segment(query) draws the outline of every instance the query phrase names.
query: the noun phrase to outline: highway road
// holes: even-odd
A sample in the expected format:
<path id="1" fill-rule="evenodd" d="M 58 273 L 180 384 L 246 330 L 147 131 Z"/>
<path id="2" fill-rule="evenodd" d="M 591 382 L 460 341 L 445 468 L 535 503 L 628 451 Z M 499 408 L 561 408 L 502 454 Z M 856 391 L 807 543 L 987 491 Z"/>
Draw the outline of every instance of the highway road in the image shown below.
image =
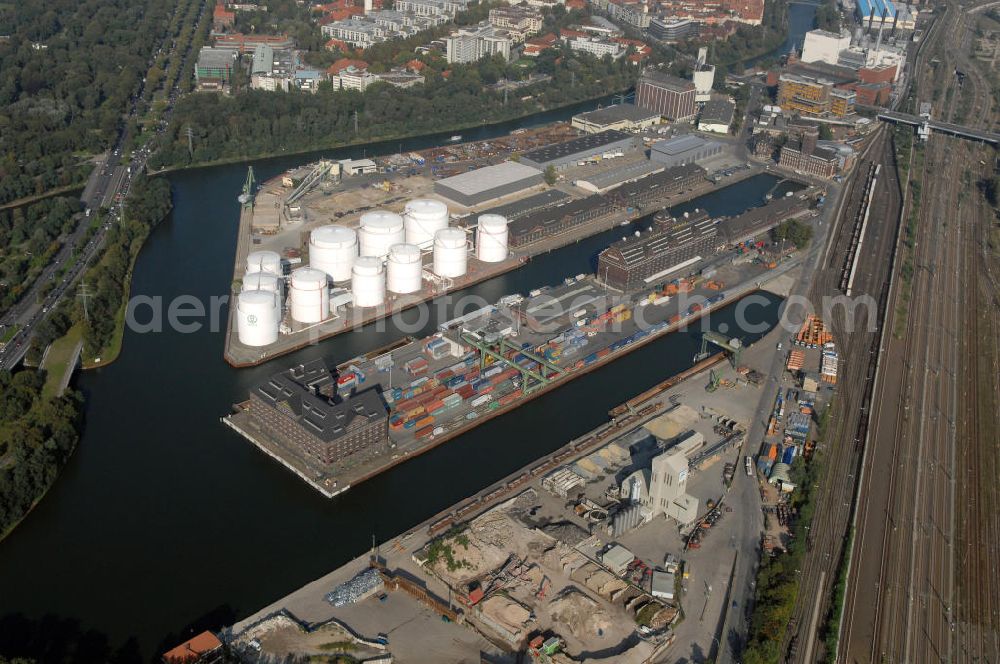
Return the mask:
<path id="1" fill-rule="evenodd" d="M 150 153 L 148 148 L 139 149 L 126 159 L 124 152 L 130 138 L 125 130 L 130 120 L 139 119 L 144 112 L 138 101 L 144 96 L 144 80 L 133 97 L 127 114 L 123 116 L 120 130 L 110 151 L 101 160 L 92 172 L 81 196 L 86 211 L 78 216 L 78 223 L 72 234 L 64 238 L 61 248 L 20 300 L 0 317 L 0 329 L 13 325 L 18 326 L 18 331 L 0 351 L 0 370 L 10 370 L 22 361 L 39 322 L 68 294 L 75 294 L 75 285 L 92 259 L 99 254 L 108 230 L 120 217 L 135 174 L 144 170 Z M 162 132 L 169 123 L 175 103 L 180 93 L 180 78 L 168 94 L 161 125 L 156 131 Z M 103 223 L 87 240 L 87 231 L 91 224 L 91 216 L 101 209 L 108 210 Z M 44 298 L 39 297 L 43 288 L 56 280 L 59 270 L 69 265 L 55 286 Z M 176 41 L 168 34 L 159 50 L 176 48 Z M 187 51 L 179 55 L 186 61 L 192 57 L 190 42 Z M 208 4 L 204 2 L 196 22 L 200 20 Z M 148 66 L 153 67 L 158 50 L 149 60 Z"/>

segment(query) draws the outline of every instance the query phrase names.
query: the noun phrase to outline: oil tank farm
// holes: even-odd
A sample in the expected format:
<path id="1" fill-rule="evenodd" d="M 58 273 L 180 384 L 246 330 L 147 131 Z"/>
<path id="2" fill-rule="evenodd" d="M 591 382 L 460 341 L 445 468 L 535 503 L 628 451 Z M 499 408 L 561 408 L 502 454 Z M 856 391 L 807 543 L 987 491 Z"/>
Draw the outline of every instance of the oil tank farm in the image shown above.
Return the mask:
<path id="1" fill-rule="evenodd" d="M 420 290 L 422 286 L 422 252 L 416 245 L 402 243 L 391 246 L 386 268 L 387 276 L 387 290 L 393 293 L 400 294 L 414 293 Z"/>
<path id="2" fill-rule="evenodd" d="M 476 257 L 482 262 L 499 262 L 505 260 L 509 254 L 508 239 L 508 221 L 504 216 L 493 214 L 483 214 L 478 217 L 476 240 Z"/>
<path id="3" fill-rule="evenodd" d="M 246 273 L 261 272 L 269 273 L 277 276 L 281 276 L 282 272 L 280 255 L 273 251 L 255 251 L 247 254 L 246 265 Z"/>
<path id="4" fill-rule="evenodd" d="M 626 152 L 634 150 L 638 145 L 637 138 L 629 134 L 614 129 L 593 134 L 589 134 L 564 142 L 541 147 L 523 154 L 520 162 L 543 171 L 550 165 L 558 169 L 566 168 L 586 159 L 609 152 L 621 151 Z"/>
<path id="5" fill-rule="evenodd" d="M 543 184 L 544 176 L 537 168 L 515 162 L 508 161 L 502 163 L 473 170 L 437 181 L 434 185 L 435 193 L 462 206 L 471 207 Z"/>
<path id="6" fill-rule="evenodd" d="M 434 238 L 433 257 L 433 267 L 434 273 L 441 277 L 450 278 L 456 278 L 465 275 L 467 268 L 468 251 L 466 234 L 463 230 L 456 228 L 445 228 L 437 231 Z"/>
<path id="7" fill-rule="evenodd" d="M 391 246 L 404 242 L 404 222 L 401 216 L 392 212 L 381 210 L 375 210 L 361 215 L 358 233 L 360 256 L 375 256 L 383 258 L 388 255 Z"/>
<path id="8" fill-rule="evenodd" d="M 359 251 L 357 232 L 353 229 L 340 226 L 328 225 L 317 228 L 311 232 L 309 246 L 309 265 L 324 272 L 335 282 L 344 282 L 349 280 L 351 276 L 351 269 Z"/>
<path id="9" fill-rule="evenodd" d="M 242 283 L 242 291 L 248 291 L 259 290 L 281 294 L 281 282 L 280 278 L 270 273 L 260 272 L 245 273 Z"/>
<path id="10" fill-rule="evenodd" d="M 361 256 L 355 262 L 352 272 L 352 281 L 353 303 L 355 307 L 376 307 L 384 304 L 386 285 L 383 264 L 380 258 L 373 256 Z"/>
<path id="11" fill-rule="evenodd" d="M 696 211 L 675 219 L 664 212 L 657 214 L 650 230 L 626 237 L 610 246 L 599 254 L 597 276 L 600 281 L 613 288 L 628 292 L 644 288 L 655 282 L 664 280 L 712 253 L 722 241 L 718 236 L 718 219 L 711 218 L 703 211 Z"/>
<path id="12" fill-rule="evenodd" d="M 440 200 L 430 199 L 416 199 L 407 203 L 404 209 L 405 242 L 423 248 L 427 248 L 432 244 L 437 231 L 448 227 L 449 212 L 446 204 Z M 401 238 L 398 242 L 404 242 Z"/>
<path id="13" fill-rule="evenodd" d="M 295 270 L 291 273 L 291 282 L 289 295 L 291 316 L 294 321 L 308 324 L 321 322 L 329 316 L 329 298 L 328 277 L 325 272 L 311 267 L 303 267 Z"/>
<path id="14" fill-rule="evenodd" d="M 244 290 L 238 296 L 236 318 L 238 339 L 244 346 L 259 347 L 272 344 L 277 342 L 281 315 L 280 297 L 277 292 L 262 290 Z"/>

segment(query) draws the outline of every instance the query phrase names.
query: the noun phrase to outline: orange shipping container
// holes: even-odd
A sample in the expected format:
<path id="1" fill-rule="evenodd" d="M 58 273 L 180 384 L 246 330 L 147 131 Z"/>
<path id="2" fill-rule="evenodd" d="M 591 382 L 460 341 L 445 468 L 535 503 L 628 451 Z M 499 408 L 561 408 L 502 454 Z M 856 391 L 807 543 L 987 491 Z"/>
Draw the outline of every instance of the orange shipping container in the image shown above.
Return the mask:
<path id="1" fill-rule="evenodd" d="M 428 415 L 415 422 L 415 428 L 420 429 L 434 424 L 435 419 L 432 415 Z"/>
<path id="2" fill-rule="evenodd" d="M 767 455 L 768 459 L 772 461 L 776 460 L 778 451 L 777 449 L 777 445 L 771 444 L 769 446 Z"/>

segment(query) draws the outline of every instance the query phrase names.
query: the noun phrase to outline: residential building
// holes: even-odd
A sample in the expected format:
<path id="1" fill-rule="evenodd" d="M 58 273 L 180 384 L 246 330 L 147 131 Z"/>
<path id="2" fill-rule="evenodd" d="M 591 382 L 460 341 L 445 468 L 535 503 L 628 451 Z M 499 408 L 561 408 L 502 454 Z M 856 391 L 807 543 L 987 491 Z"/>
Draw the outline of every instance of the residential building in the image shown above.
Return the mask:
<path id="1" fill-rule="evenodd" d="M 409 12 L 419 16 L 431 16 L 442 15 L 452 18 L 460 11 L 466 11 L 470 0 L 396 0 L 393 6 L 396 11 L 405 12 Z"/>
<path id="2" fill-rule="evenodd" d="M 364 91 L 370 85 L 378 80 L 376 76 L 368 71 L 366 68 L 359 68 L 351 65 L 339 71 L 336 77 L 330 77 L 335 89 L 354 90 Z"/>
<path id="3" fill-rule="evenodd" d="M 523 42 L 527 36 L 537 33 L 543 25 L 543 18 L 540 12 L 526 7 L 504 5 L 490 9 L 489 16 L 489 23 L 495 27 L 506 30 L 517 44 Z"/>
<path id="4" fill-rule="evenodd" d="M 464 28 L 457 31 L 445 38 L 447 63 L 466 63 L 475 62 L 482 58 L 500 54 L 506 61 L 510 59 L 511 40 L 506 32 L 499 30 L 488 22 L 469 28 Z"/>
<path id="5" fill-rule="evenodd" d="M 626 50 L 621 44 L 605 40 L 600 38 L 577 37 L 567 42 L 569 46 L 572 50 L 589 53 L 599 58 L 609 55 L 614 59 L 618 59 L 624 55 Z"/>
<path id="6" fill-rule="evenodd" d="M 656 70 L 648 69 L 640 78 L 636 86 L 635 101 L 637 106 L 657 111 L 664 117 L 671 121 L 684 120 L 693 118 L 695 114 L 695 96 L 696 92 L 694 83 Z"/>
<path id="7" fill-rule="evenodd" d="M 698 29 L 698 25 L 696 21 L 689 19 L 673 19 L 659 18 L 653 17 L 647 29 L 647 33 L 653 38 L 665 42 L 676 42 L 689 36 L 696 33 Z"/>
<path id="8" fill-rule="evenodd" d="M 287 92 L 289 89 L 290 81 L 289 77 L 269 73 L 267 74 L 253 74 L 251 77 L 251 89 L 269 91 L 273 92 L 278 91 Z"/>
<path id="9" fill-rule="evenodd" d="M 639 29 L 644 29 L 649 26 L 651 17 L 648 11 L 648 4 L 635 0 L 593 0 L 592 5 L 605 12 L 613 19 Z"/>
<path id="10" fill-rule="evenodd" d="M 294 41 L 286 35 L 245 35 L 241 33 L 231 33 L 233 34 L 213 35 L 214 45 L 217 49 L 228 49 L 238 51 L 240 55 L 252 54 L 258 45 L 265 44 L 276 50 L 292 50 L 295 46 Z"/>
<path id="11" fill-rule="evenodd" d="M 708 26 L 718 25 L 726 23 L 742 23 L 750 25 L 758 25 L 762 23 L 764 8 L 764 0 L 659 0 L 659 12 L 664 18 L 679 19 L 689 19 Z"/>

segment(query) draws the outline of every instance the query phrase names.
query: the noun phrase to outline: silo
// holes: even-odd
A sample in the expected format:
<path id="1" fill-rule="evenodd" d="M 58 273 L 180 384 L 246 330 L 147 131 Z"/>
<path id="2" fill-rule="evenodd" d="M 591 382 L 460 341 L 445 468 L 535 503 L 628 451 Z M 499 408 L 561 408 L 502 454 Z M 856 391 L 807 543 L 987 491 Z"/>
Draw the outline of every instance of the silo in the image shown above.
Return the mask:
<path id="1" fill-rule="evenodd" d="M 242 291 L 253 291 L 257 290 L 278 293 L 280 297 L 281 290 L 279 278 L 273 274 L 262 272 L 254 272 L 245 274 L 242 281 Z"/>
<path id="2" fill-rule="evenodd" d="M 384 257 L 389 253 L 389 249 L 392 245 L 404 242 L 404 223 L 401 216 L 391 212 L 378 210 L 362 214 L 360 221 L 360 226 L 358 233 L 360 252 L 360 256 L 373 256 Z"/>
<path id="3" fill-rule="evenodd" d="M 422 288 L 422 258 L 420 249 L 416 245 L 408 244 L 396 244 L 391 247 L 387 263 L 387 289 L 393 293 L 402 294 L 417 292 Z"/>
<path id="4" fill-rule="evenodd" d="M 462 276 L 466 273 L 467 263 L 467 243 L 465 231 L 455 228 L 446 228 L 437 231 L 434 237 L 433 260 L 433 272 L 439 276 L 453 278 Z"/>
<path id="5" fill-rule="evenodd" d="M 406 242 L 424 248 L 429 247 L 433 241 L 437 231 L 448 227 L 448 221 L 449 215 L 447 206 L 441 201 L 433 199 L 415 199 L 406 204 L 404 212 L 404 217 L 406 228 Z"/>
<path id="6" fill-rule="evenodd" d="M 329 292 L 327 284 L 328 277 L 324 271 L 309 267 L 303 267 L 295 270 L 291 273 L 290 302 L 291 316 L 293 320 L 303 323 L 317 323 L 329 317 Z"/>
<path id="7" fill-rule="evenodd" d="M 244 290 L 239 294 L 237 302 L 237 332 L 240 343 L 247 346 L 258 347 L 272 344 L 277 341 L 280 321 L 280 302 L 277 293 L 271 291 L 255 290 Z"/>
<path id="8" fill-rule="evenodd" d="M 375 307 L 383 304 L 385 297 L 385 274 L 381 259 L 373 256 L 361 256 L 356 260 L 352 270 L 352 281 L 353 303 L 354 307 Z"/>
<path id="9" fill-rule="evenodd" d="M 278 253 L 271 251 L 262 250 L 249 253 L 246 262 L 246 273 L 259 272 L 269 273 L 278 276 L 282 276 L 281 259 Z"/>
<path id="10" fill-rule="evenodd" d="M 478 217 L 478 226 L 476 238 L 476 244 L 477 258 L 484 262 L 500 262 L 506 259 L 508 255 L 508 220 L 504 216 L 492 214 L 485 214 Z"/>
<path id="11" fill-rule="evenodd" d="M 309 246 L 309 262 L 310 266 L 326 273 L 334 282 L 345 282 L 351 278 L 351 269 L 355 259 L 358 255 L 358 238 L 355 230 L 341 226 L 328 225 L 319 227 L 311 232 Z"/>

